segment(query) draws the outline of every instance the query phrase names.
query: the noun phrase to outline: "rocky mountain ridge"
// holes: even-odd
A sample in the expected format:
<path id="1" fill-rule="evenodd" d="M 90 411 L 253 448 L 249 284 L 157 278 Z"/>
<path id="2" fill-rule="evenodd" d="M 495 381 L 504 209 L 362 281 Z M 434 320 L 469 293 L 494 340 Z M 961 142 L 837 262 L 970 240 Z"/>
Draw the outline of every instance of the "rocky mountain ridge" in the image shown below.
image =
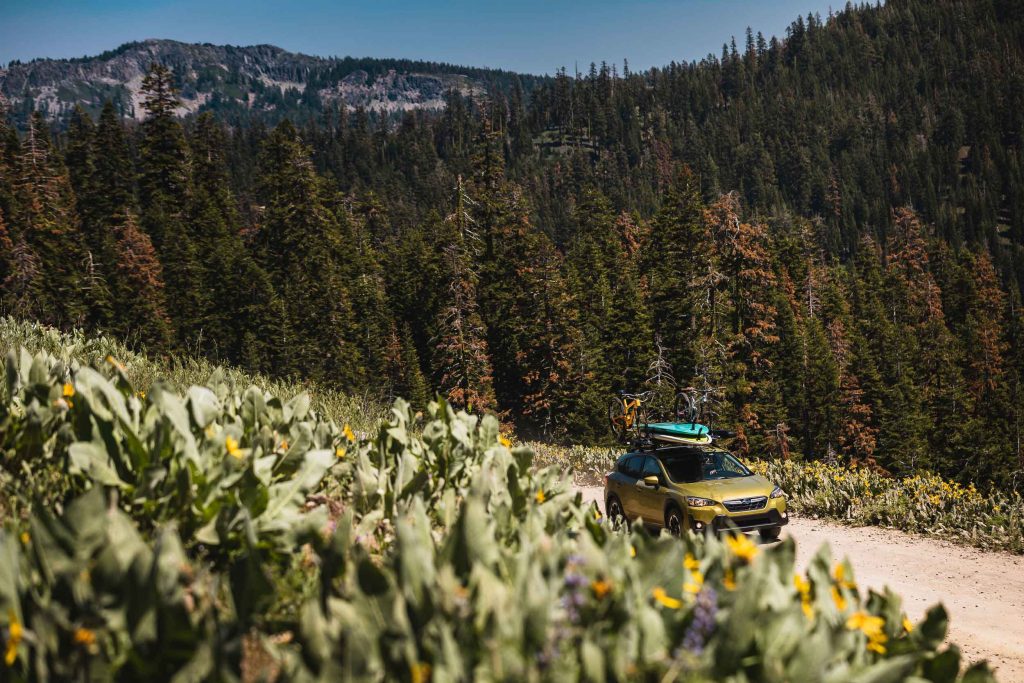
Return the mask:
<path id="1" fill-rule="evenodd" d="M 141 83 L 150 64 L 157 62 L 169 67 L 175 74 L 181 100 L 180 114 L 186 115 L 207 109 L 244 115 L 301 114 L 343 105 L 352 110 L 360 106 L 371 112 L 393 114 L 411 110 L 439 110 L 444 108 L 446 93 L 453 90 L 465 95 L 481 95 L 490 87 L 507 87 L 516 76 L 502 71 L 459 67 L 440 63 L 397 60 L 316 57 L 290 52 L 268 44 L 245 47 L 185 43 L 154 39 L 128 44 L 94 57 L 71 59 L 39 59 L 28 62 L 12 62 L 0 71 L 0 96 L 6 99 L 16 122 L 25 121 L 32 110 L 40 110 L 56 121 L 64 120 L 77 105 L 95 112 L 110 98 L 127 118 L 142 119 Z"/>

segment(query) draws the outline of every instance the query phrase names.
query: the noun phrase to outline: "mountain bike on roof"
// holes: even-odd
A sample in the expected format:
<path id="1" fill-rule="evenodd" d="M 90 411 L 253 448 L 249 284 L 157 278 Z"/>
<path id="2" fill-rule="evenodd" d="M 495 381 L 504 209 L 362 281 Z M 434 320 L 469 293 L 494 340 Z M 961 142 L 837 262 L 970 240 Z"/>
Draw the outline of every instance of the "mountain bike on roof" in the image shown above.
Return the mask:
<path id="1" fill-rule="evenodd" d="M 621 390 L 611 399 L 608 409 L 608 420 L 612 432 L 618 442 L 625 443 L 631 435 L 636 439 L 641 438 L 640 426 L 647 423 L 648 419 L 646 404 L 654 397 L 655 391 L 649 391 L 634 393 Z"/>
<path id="2" fill-rule="evenodd" d="M 655 396 L 655 391 L 631 392 L 621 390 L 612 398 L 608 408 L 609 425 L 614 436 L 621 443 L 633 442 L 637 444 L 676 443 L 693 444 L 710 443 L 712 438 L 726 438 L 734 434 L 723 430 L 712 430 L 709 424 L 713 416 L 714 396 L 722 392 L 717 388 L 699 389 L 688 387 L 676 393 L 671 411 L 658 410 L 652 403 Z"/>

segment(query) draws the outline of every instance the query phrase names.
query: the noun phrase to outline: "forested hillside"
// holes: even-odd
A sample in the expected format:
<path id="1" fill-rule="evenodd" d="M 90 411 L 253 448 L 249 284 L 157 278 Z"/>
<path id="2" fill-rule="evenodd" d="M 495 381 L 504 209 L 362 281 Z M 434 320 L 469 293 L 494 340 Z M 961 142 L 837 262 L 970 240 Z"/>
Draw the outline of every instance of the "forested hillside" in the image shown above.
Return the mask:
<path id="1" fill-rule="evenodd" d="M 355 393 L 404 395 L 421 408 L 435 391 L 474 411 L 495 411 L 525 435 L 578 442 L 605 439 L 604 408 L 611 390 L 653 384 L 716 388 L 717 422 L 737 427 L 736 450 L 785 457 L 853 460 L 903 474 L 927 467 L 952 478 L 1020 487 L 1024 354 L 1020 285 L 1024 277 L 1024 188 L 1021 150 L 1024 122 L 1024 9 L 1011 0 L 892 0 L 883 7 L 850 7 L 833 17 L 798 19 L 782 42 L 750 34 L 743 49 L 727 45 L 721 57 L 639 73 L 603 65 L 584 75 L 466 97 L 450 91 L 444 112 L 410 111 L 399 122 L 358 109 L 324 107 L 321 115 L 269 126 L 210 114 L 178 119 L 174 73 L 157 66 L 142 85 L 147 116 L 136 126 L 108 104 L 97 119 L 81 109 L 58 136 L 38 113 L 23 134 L 8 124 L 0 134 L 0 295 L 4 312 L 55 324 L 102 330 L 158 354 L 186 350 L 262 372 L 308 378 Z"/>

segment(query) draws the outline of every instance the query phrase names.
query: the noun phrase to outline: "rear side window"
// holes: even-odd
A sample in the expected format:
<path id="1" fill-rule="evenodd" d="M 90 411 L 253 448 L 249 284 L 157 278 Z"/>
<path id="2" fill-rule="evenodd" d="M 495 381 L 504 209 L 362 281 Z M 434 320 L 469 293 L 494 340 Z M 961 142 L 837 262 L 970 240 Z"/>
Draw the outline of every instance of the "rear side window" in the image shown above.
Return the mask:
<path id="1" fill-rule="evenodd" d="M 635 455 L 628 455 L 620 459 L 618 469 L 620 473 L 633 478 L 639 478 L 643 456 Z"/>
<path id="2" fill-rule="evenodd" d="M 642 472 L 640 478 L 644 478 L 648 476 L 658 476 L 660 482 L 662 478 L 662 471 L 657 461 L 654 457 L 648 456 L 644 460 Z"/>

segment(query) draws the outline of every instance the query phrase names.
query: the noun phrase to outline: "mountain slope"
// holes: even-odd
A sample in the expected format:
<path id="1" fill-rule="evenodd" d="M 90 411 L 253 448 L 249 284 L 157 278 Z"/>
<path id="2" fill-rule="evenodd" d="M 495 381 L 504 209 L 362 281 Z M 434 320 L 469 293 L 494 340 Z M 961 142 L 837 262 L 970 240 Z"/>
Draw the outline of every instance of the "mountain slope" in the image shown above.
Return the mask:
<path id="1" fill-rule="evenodd" d="M 34 108 L 59 121 L 67 117 L 77 104 L 96 114 L 106 99 L 113 100 L 124 115 L 141 120 L 143 113 L 139 91 L 147 68 L 156 61 L 173 70 L 181 98 L 180 115 L 211 109 L 225 113 L 261 113 L 271 120 L 287 115 L 305 115 L 329 106 L 363 107 L 371 111 L 392 113 L 415 109 L 442 110 L 446 93 L 452 89 L 463 95 L 480 95 L 489 87 L 508 88 L 515 76 L 507 72 L 426 62 L 316 57 L 294 53 L 269 45 L 242 47 L 184 43 L 168 40 L 148 40 L 128 44 L 95 57 L 62 60 L 40 59 L 25 63 L 13 62 L 0 72 L 0 93 L 9 101 L 17 122 L 22 125 Z"/>

